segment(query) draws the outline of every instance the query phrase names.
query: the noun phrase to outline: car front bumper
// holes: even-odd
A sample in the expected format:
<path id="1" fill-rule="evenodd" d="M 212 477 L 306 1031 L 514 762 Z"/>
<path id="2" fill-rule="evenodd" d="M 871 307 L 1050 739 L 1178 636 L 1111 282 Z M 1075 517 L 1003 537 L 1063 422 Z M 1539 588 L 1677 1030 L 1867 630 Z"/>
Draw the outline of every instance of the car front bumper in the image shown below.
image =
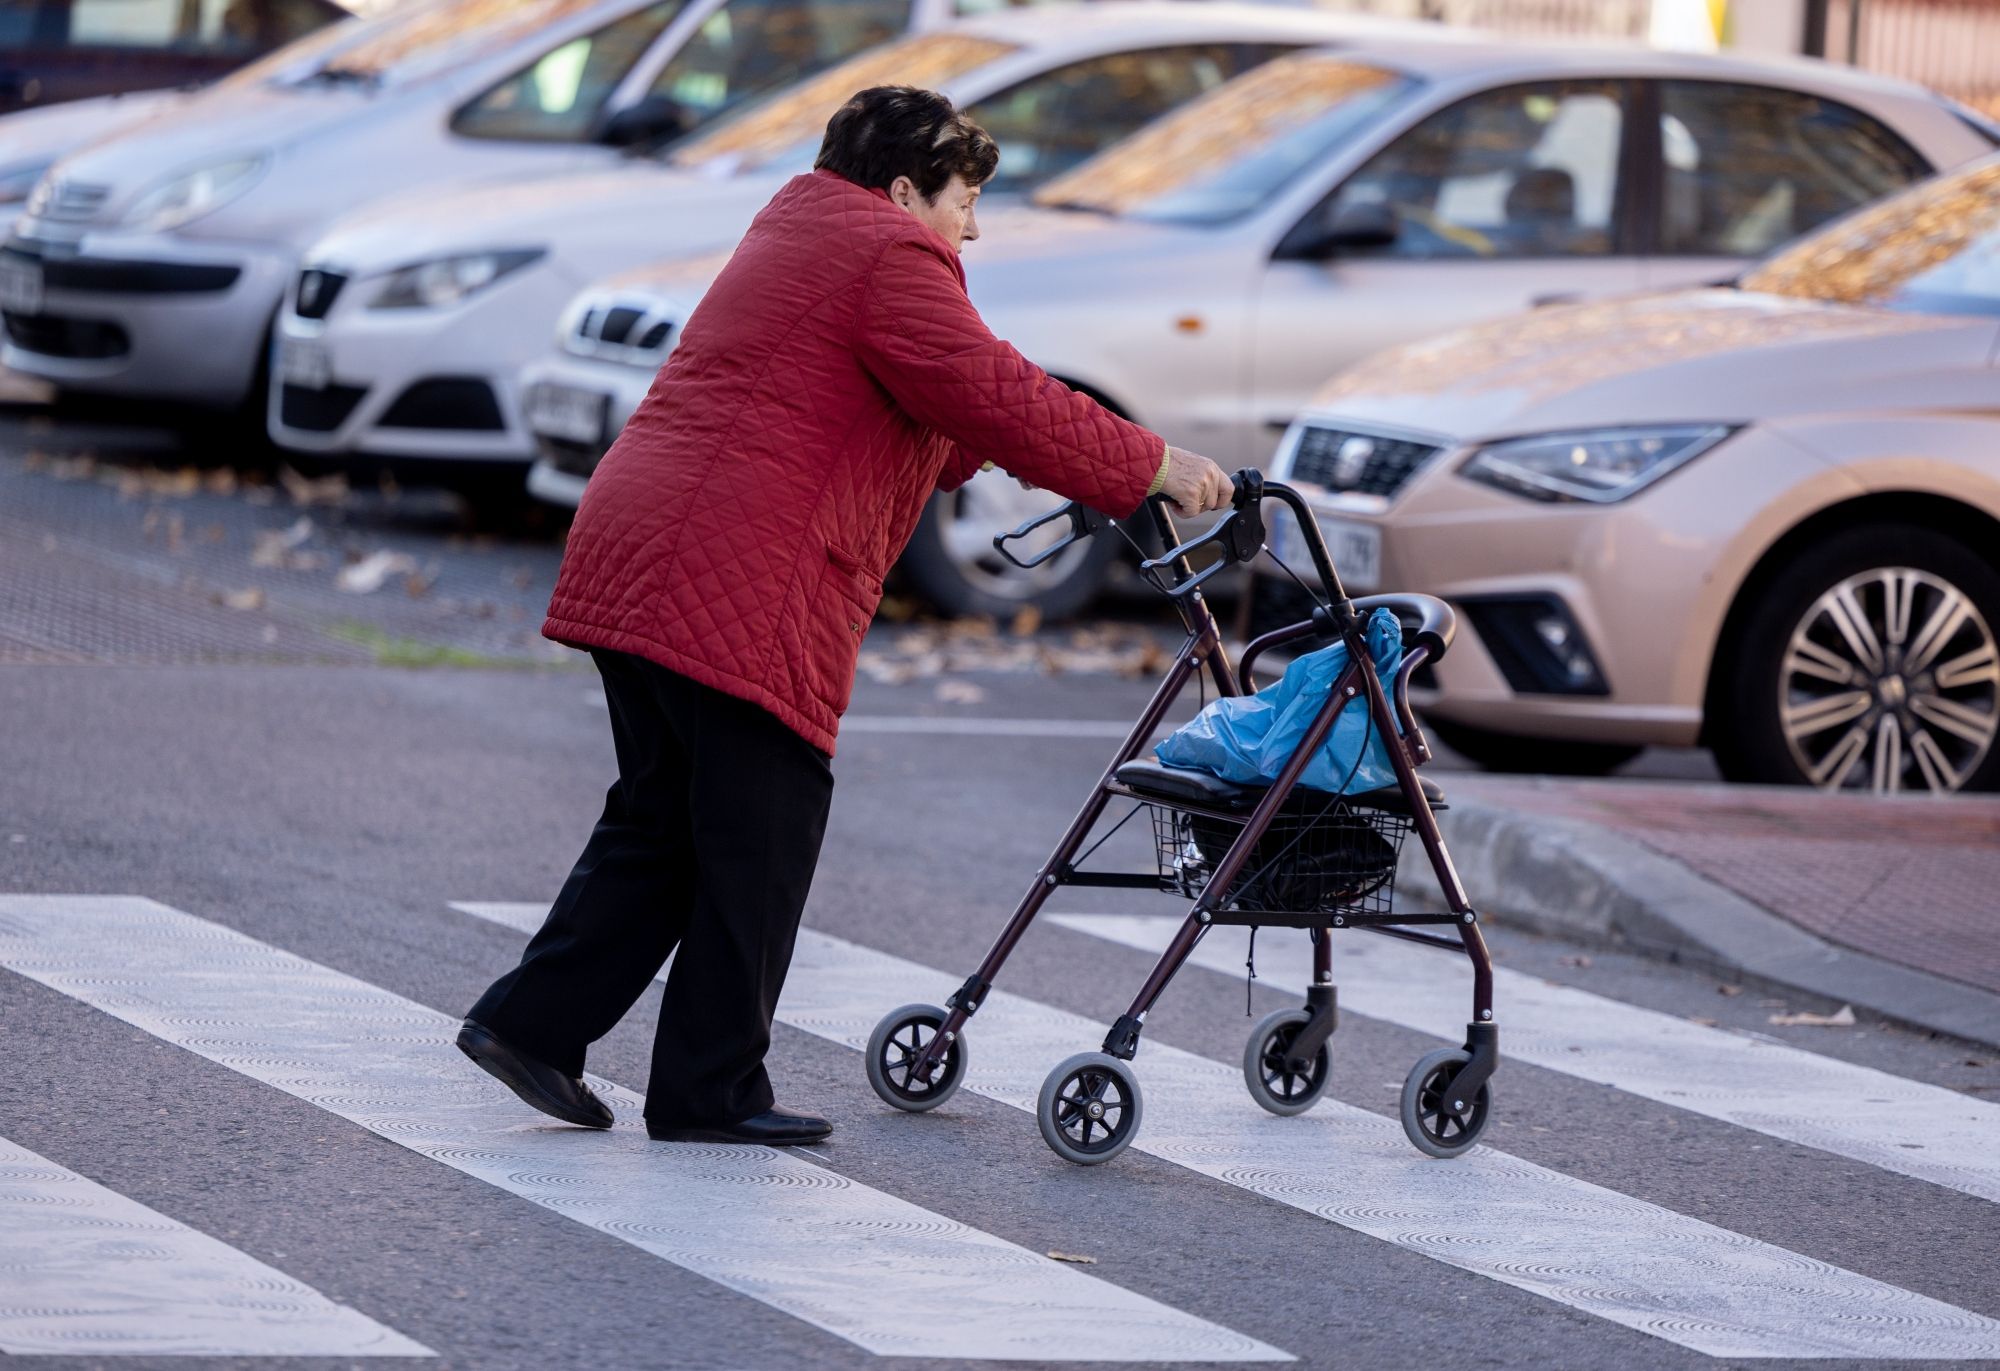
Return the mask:
<path id="1" fill-rule="evenodd" d="M 1801 489 L 1825 478 L 1825 465 L 1788 442 L 1751 428 L 1629 500 L 1611 504 L 1544 503 L 1517 497 L 1454 475 L 1467 450 L 1444 450 L 1383 509 L 1297 483 L 1311 502 L 1337 523 L 1372 528 L 1379 537 L 1379 585 L 1349 586 L 1350 594 L 1404 589 L 1439 596 L 1459 610 L 1459 634 L 1449 654 L 1412 684 L 1412 702 L 1436 717 L 1512 734 L 1613 743 L 1691 745 L 1699 741 L 1709 668 L 1734 591 L 1772 536 L 1767 530 Z M 1596 679 L 1552 680 L 1556 649 L 1533 641 L 1531 606 L 1544 606 L 1563 637 L 1596 668 Z M 1296 529 L 1278 541 L 1295 570 L 1312 580 Z M 1717 519 L 1717 509 L 1742 510 L 1740 526 L 1730 529 Z M 1259 577 L 1281 576 L 1265 563 Z"/>
<path id="2" fill-rule="evenodd" d="M 274 244 L 199 242 L 162 234 L 46 230 L 23 218 L 0 250 L 13 266 L 32 271 L 41 282 L 33 308 L 7 310 L 0 364 L 69 389 L 229 409 L 249 399 L 262 361 L 272 318 L 294 268 L 290 250 Z"/>
<path id="3" fill-rule="evenodd" d="M 292 301 L 279 318 L 269 406 L 269 429 L 274 440 L 284 447 L 314 454 L 427 458 L 527 463 L 534 455 L 533 440 L 525 424 L 517 379 L 523 365 L 547 349 L 551 324 L 575 286 L 542 264 L 523 269 L 457 305 L 434 309 L 372 309 L 368 300 L 380 287 L 379 278 L 346 279 L 325 318 L 303 318 Z"/>
<path id="4" fill-rule="evenodd" d="M 521 371 L 518 381 L 537 455 L 526 482 L 530 494 L 552 504 L 575 507 L 580 501 L 591 471 L 649 391 L 655 373 L 644 368 L 558 354 L 537 359 Z M 601 416 L 595 436 L 564 423 L 558 433 L 540 394 L 552 389 L 564 391 L 577 400 L 596 396 L 592 408 Z"/>

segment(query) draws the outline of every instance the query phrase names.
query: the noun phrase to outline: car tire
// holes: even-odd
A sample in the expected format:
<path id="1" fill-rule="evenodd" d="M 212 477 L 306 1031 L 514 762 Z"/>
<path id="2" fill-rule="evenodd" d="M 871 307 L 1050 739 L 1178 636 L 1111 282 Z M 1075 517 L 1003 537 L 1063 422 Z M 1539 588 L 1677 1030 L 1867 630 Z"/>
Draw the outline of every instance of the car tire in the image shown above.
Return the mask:
<path id="1" fill-rule="evenodd" d="M 2000 570 L 1965 544 L 1933 528 L 1911 523 L 1845 528 L 1788 557 L 1775 578 L 1757 590 L 1755 604 L 1719 658 L 1727 675 L 1715 682 L 1707 728 L 1720 770 L 1731 780 L 1858 789 L 1990 790 L 2000 786 L 2000 670 L 1994 648 L 2000 633 Z M 1925 629 L 1957 617 L 1957 625 L 1935 648 L 1926 644 Z M 1880 667 L 1866 664 L 1871 641 Z M 1934 669 L 1964 663 L 1957 673 Z"/>
<path id="2" fill-rule="evenodd" d="M 1531 773 L 1568 776 L 1603 776 L 1637 757 L 1644 750 L 1642 746 L 1514 735 L 1447 720 L 1427 717 L 1423 722 L 1444 744 L 1488 772 Z"/>
<path id="3" fill-rule="evenodd" d="M 1031 572 L 1008 565 L 992 547 L 992 536 L 1063 503 L 1062 498 L 1046 491 L 1026 492 L 1003 473 L 987 471 L 956 491 L 939 493 L 928 502 L 899 564 L 912 587 L 942 613 L 956 617 L 985 615 L 1006 621 L 1029 607 L 1048 620 L 1069 617 L 1085 609 L 1099 593 L 1122 541 L 1111 528 Z M 1050 528 L 1051 543 L 1063 525 Z"/>

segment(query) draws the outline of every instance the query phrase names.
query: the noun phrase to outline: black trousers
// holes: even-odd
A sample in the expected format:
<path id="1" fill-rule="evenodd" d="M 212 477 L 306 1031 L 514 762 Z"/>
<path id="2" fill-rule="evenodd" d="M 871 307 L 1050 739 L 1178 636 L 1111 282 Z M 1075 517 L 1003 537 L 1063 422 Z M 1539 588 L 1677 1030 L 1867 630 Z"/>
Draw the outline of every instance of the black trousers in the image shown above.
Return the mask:
<path id="1" fill-rule="evenodd" d="M 834 781 L 828 758 L 767 712 L 631 654 L 595 651 L 614 733 L 619 772 L 596 828 L 520 964 L 493 984 L 469 1013 L 505 1040 L 565 1073 L 582 1074 L 586 1048 L 617 1024 L 676 948 L 660 1012 L 645 1113 L 649 1123 L 673 1127 L 731 1124 L 772 1107 L 775 1098 L 763 1064 L 774 1014 L 819 854 Z"/>

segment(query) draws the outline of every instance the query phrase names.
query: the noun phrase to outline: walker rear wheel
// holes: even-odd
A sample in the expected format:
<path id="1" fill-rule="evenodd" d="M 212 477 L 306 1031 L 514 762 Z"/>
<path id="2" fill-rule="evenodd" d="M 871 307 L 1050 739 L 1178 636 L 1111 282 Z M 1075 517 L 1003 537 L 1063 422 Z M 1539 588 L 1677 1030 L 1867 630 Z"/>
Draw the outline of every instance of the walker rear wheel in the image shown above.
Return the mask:
<path id="1" fill-rule="evenodd" d="M 865 1064 L 869 1082 L 882 1101 L 907 1112 L 923 1112 L 936 1108 L 955 1094 L 962 1082 L 968 1054 L 963 1033 L 951 1042 L 928 1083 L 918 1078 L 913 1067 L 946 1018 L 946 1010 L 927 1004 L 910 1004 L 891 1011 L 875 1026 L 866 1049 Z"/>
<path id="2" fill-rule="evenodd" d="M 1273 1012 L 1260 1021 L 1249 1036 L 1243 1059 L 1243 1075 L 1251 1098 L 1261 1107 L 1274 1115 L 1289 1116 L 1305 1112 L 1324 1095 L 1330 1078 L 1330 1043 L 1323 1043 L 1306 1064 L 1289 1061 L 1291 1045 L 1311 1014 L 1307 1009 L 1291 1008 Z"/>
<path id="3" fill-rule="evenodd" d="M 1045 1080 L 1038 1099 L 1037 1122 L 1047 1145 L 1064 1159 L 1080 1165 L 1096 1165 L 1110 1160 L 1130 1145 L 1142 1118 L 1143 1102 L 1136 1077 L 1128 1064 L 1099 1051 L 1075 1055 L 1058 1065 Z"/>
<path id="4" fill-rule="evenodd" d="M 1487 1125 L 1490 1109 L 1490 1088 L 1484 1083 L 1470 1100 L 1459 1099 L 1449 1088 L 1454 1077 L 1471 1059 L 1468 1050 L 1447 1047 L 1426 1055 L 1415 1064 L 1406 1079 L 1401 1095 L 1400 1118 L 1407 1135 L 1416 1147 L 1430 1156 L 1449 1159 L 1463 1154 L 1475 1144 Z"/>

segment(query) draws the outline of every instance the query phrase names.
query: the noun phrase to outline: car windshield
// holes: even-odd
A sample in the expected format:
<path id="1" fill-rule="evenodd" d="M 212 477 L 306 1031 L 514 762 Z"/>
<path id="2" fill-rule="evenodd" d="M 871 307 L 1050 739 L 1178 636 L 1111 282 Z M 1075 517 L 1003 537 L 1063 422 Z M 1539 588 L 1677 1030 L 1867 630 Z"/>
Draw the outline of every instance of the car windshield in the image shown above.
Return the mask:
<path id="1" fill-rule="evenodd" d="M 666 159 L 678 168 L 709 165 L 730 170 L 766 165 L 805 145 L 816 148 L 833 113 L 857 91 L 883 85 L 910 85 L 932 89 L 1018 50 L 1015 45 L 970 35 L 938 33 L 908 37 L 864 52 L 804 82 L 745 107 L 742 112 L 695 137 L 674 144 Z"/>
<path id="2" fill-rule="evenodd" d="M 358 37 L 309 74 L 319 79 L 376 82 L 419 78 L 458 68 L 508 47 L 536 31 L 601 7 L 604 0 L 434 0 L 394 11 L 368 24 Z"/>
<path id="3" fill-rule="evenodd" d="M 1275 59 L 1197 99 L 1044 186 L 1034 201 L 1048 207 L 1083 209 L 1153 221 L 1202 224 L 1224 222 L 1250 212 L 1403 96 L 1414 83 L 1392 72 L 1319 53 L 1303 53 Z"/>
<path id="4" fill-rule="evenodd" d="M 1914 188 L 1810 236 L 1752 269 L 1738 283 L 1743 290 L 1916 313 L 2000 315 L 2000 158 Z"/>

